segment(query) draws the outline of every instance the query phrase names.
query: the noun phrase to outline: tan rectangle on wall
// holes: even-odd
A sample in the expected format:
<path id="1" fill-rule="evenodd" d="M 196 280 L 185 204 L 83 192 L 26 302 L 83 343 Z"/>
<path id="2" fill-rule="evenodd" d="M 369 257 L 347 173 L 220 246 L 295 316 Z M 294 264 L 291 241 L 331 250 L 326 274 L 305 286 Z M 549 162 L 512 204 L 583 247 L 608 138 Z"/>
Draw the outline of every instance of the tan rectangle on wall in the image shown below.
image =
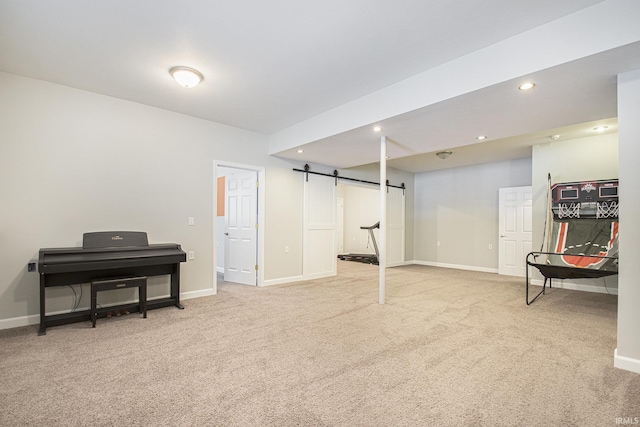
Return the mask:
<path id="1" fill-rule="evenodd" d="M 217 180 L 217 216 L 225 216 L 225 177 L 218 177 Z"/>

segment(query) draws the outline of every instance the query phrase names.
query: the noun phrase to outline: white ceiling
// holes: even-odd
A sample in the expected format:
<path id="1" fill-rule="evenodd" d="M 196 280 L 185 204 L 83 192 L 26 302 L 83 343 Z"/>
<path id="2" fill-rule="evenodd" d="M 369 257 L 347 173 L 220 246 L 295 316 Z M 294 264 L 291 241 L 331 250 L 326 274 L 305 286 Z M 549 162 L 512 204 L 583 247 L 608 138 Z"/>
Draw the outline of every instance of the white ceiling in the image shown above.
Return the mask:
<path id="1" fill-rule="evenodd" d="M 162 0 L 110 1 L 63 0 L 37 2 L 2 0 L 0 4 L 0 70 L 170 110 L 268 135 L 431 68 L 595 4 L 599 0 L 456 0 L 420 0 L 226 1 L 190 0 L 182 2 Z M 634 45 L 604 57 L 585 59 L 536 74 L 537 89 L 525 95 L 507 83 L 475 92 L 385 121 L 384 126 L 398 143 L 389 144 L 390 165 L 415 172 L 440 167 L 427 165 L 437 149 L 455 147 L 449 165 L 473 142 L 470 132 L 481 129 L 491 138 L 484 151 L 497 150 L 487 159 L 516 155 L 505 148 L 519 144 L 500 143 L 544 138 L 545 130 L 616 117 L 615 73 L 640 67 L 640 48 Z M 294 152 L 283 152 L 278 155 L 342 168 L 375 162 L 376 158 L 361 155 L 372 139 L 364 139 L 362 128 L 305 146 L 305 158 Z M 167 71 L 178 64 L 201 70 L 206 79 L 199 87 L 187 90 L 174 83 Z M 480 159 L 477 146 L 471 158 Z M 520 158 L 528 148 L 520 147 Z"/>

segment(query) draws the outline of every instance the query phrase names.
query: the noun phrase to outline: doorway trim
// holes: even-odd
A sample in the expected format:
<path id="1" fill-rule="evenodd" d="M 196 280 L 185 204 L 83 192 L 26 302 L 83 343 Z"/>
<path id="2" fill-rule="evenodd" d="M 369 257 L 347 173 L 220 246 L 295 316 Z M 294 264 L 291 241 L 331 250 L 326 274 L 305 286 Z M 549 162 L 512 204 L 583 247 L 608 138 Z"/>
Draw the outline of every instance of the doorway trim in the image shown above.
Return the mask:
<path id="1" fill-rule="evenodd" d="M 264 280 L 264 233 L 265 229 L 264 222 L 265 179 L 265 168 L 256 166 L 225 161 L 219 160 L 213 160 L 213 171 L 212 184 L 213 188 L 212 227 L 213 234 L 212 235 L 213 247 L 212 253 L 213 285 L 214 293 L 217 293 L 217 223 L 216 219 L 217 205 L 217 173 L 219 167 L 226 167 L 256 172 L 258 183 L 257 218 L 258 227 L 257 240 L 257 260 L 258 266 L 257 277 L 257 286 L 263 286 Z"/>

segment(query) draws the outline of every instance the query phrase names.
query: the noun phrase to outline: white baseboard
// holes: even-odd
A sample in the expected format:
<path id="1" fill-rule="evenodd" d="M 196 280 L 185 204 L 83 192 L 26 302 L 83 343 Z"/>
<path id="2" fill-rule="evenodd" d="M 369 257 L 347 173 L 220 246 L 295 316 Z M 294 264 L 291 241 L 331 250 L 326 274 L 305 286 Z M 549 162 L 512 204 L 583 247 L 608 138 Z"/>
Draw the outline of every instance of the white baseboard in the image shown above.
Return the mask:
<path id="1" fill-rule="evenodd" d="M 261 286 L 271 286 L 275 285 L 284 284 L 305 280 L 302 275 L 298 275 L 300 276 L 294 276 L 283 278 L 264 280 Z"/>
<path id="2" fill-rule="evenodd" d="M 209 288 L 211 289 L 206 289 L 202 290 L 185 292 L 184 293 L 180 293 L 180 299 L 183 300 L 202 297 L 216 295 L 217 291 L 215 289 Z"/>
<path id="3" fill-rule="evenodd" d="M 640 374 L 640 360 L 618 355 L 617 348 L 614 351 L 614 367 L 626 370 Z"/>
<path id="4" fill-rule="evenodd" d="M 490 273 L 498 273 L 498 269 L 482 267 L 472 266 L 453 264 L 434 262 L 427 261 L 414 260 L 407 263 L 410 264 L 414 264 L 421 265 L 438 267 L 454 269 L 473 271 L 483 272 Z"/>
<path id="5" fill-rule="evenodd" d="M 618 287 L 608 287 L 582 284 L 573 282 L 567 279 L 553 279 L 552 286 L 554 288 L 574 290 L 597 293 L 609 294 L 614 295 L 618 295 Z M 545 280 L 539 279 L 531 279 L 530 282 L 531 285 L 539 286 L 543 286 Z"/>
<path id="6" fill-rule="evenodd" d="M 217 272 L 223 274 L 224 274 L 224 267 L 217 266 L 216 269 Z"/>
<path id="7" fill-rule="evenodd" d="M 399 261 L 401 262 L 389 263 L 387 264 L 387 268 L 391 268 L 401 266 L 410 265 L 414 263 L 413 261 Z"/>
<path id="8" fill-rule="evenodd" d="M 20 327 L 39 324 L 40 320 L 40 315 L 39 314 L 35 315 L 23 316 L 13 318 L 5 319 L 0 319 L 0 330 Z"/>

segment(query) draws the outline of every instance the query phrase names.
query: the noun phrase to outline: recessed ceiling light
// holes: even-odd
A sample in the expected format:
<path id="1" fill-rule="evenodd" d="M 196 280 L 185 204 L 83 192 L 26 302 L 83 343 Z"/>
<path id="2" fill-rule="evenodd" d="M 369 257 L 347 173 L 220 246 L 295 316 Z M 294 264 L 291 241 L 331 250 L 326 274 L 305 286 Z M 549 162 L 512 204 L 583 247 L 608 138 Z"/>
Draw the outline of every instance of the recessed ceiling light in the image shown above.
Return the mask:
<path id="1" fill-rule="evenodd" d="M 439 151 L 441 152 L 437 152 L 436 155 L 438 157 L 441 159 L 446 159 L 453 153 L 450 151 Z"/>
<path id="2" fill-rule="evenodd" d="M 519 89 L 524 91 L 532 89 L 535 85 L 534 83 L 530 82 L 526 82 L 519 86 Z"/>
<path id="3" fill-rule="evenodd" d="M 602 132 L 609 128 L 607 127 L 609 126 L 603 125 L 601 126 L 600 126 L 593 128 L 593 131 L 600 132 Z"/>
<path id="4" fill-rule="evenodd" d="M 380 126 L 376 126 L 372 129 L 376 132 L 380 132 L 382 128 Z"/>
<path id="5" fill-rule="evenodd" d="M 298 148 L 297 153 L 302 153 L 305 151 L 301 149 L 299 149 Z"/>
<path id="6" fill-rule="evenodd" d="M 202 74 L 198 71 L 194 69 L 187 67 L 181 66 L 177 66 L 170 69 L 169 74 L 175 79 L 177 83 L 186 88 L 191 88 L 197 86 L 204 78 Z"/>
<path id="7" fill-rule="evenodd" d="M 475 138 L 478 140 L 483 140 L 487 138 L 486 136 L 482 135 Z"/>

